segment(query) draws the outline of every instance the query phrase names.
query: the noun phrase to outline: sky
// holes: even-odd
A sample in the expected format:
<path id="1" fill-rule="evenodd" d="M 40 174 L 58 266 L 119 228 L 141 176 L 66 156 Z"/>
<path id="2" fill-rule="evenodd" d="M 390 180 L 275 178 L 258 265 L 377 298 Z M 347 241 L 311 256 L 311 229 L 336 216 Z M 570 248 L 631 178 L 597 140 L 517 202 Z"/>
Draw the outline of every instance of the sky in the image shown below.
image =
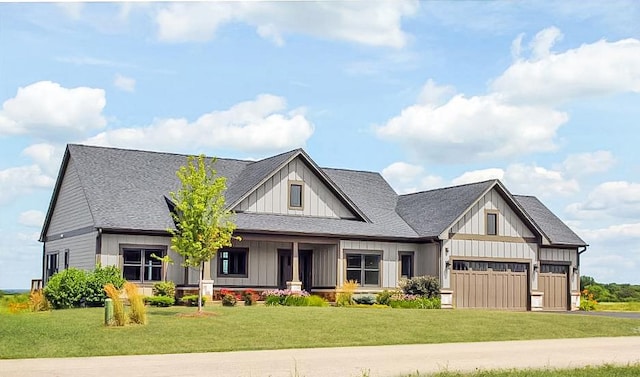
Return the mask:
<path id="1" fill-rule="evenodd" d="M 590 245 L 581 260 L 581 274 L 594 277 L 597 281 L 640 284 L 640 126 L 640 1 L 560 1 L 374 1 L 279 2 L 91 3 L 0 3 L 0 288 L 29 288 L 30 280 L 41 276 L 42 244 L 37 241 L 67 142 L 223 157 L 257 159 L 302 146 L 320 166 L 380 172 L 400 194 L 499 177 L 513 194 L 536 195 Z"/>

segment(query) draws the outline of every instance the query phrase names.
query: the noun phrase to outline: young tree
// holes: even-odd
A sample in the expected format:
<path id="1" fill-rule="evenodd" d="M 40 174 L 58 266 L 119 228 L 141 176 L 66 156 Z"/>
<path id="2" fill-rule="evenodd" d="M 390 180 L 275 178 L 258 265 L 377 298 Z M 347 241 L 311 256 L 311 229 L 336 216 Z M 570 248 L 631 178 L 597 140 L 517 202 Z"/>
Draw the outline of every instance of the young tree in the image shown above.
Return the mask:
<path id="1" fill-rule="evenodd" d="M 199 268 L 199 287 L 198 312 L 202 312 L 202 283 L 204 263 L 212 259 L 220 248 L 230 246 L 233 239 L 240 239 L 232 235 L 236 227 L 232 219 L 233 213 L 225 209 L 225 201 L 224 192 L 226 188 L 226 178 L 218 176 L 213 167 L 215 160 L 210 165 L 206 164 L 204 154 L 198 157 L 188 156 L 187 165 L 180 167 L 176 174 L 180 180 L 182 185 L 178 191 L 170 194 L 175 207 L 173 214 L 177 229 L 170 231 L 172 235 L 171 248 L 183 257 L 185 266 Z"/>

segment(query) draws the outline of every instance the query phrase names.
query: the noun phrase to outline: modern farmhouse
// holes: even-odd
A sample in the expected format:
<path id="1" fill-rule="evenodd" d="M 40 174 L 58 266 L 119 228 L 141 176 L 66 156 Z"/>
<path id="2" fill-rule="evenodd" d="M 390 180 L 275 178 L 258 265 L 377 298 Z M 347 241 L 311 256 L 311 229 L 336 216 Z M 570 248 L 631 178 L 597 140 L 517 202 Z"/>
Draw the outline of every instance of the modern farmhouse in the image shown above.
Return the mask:
<path id="1" fill-rule="evenodd" d="M 573 310 L 579 306 L 579 260 L 588 245 L 535 197 L 512 195 L 499 180 L 493 180 L 402 195 L 397 195 L 380 174 L 374 172 L 321 168 L 301 148 L 257 161 L 218 159 L 214 169 L 227 179 L 226 204 L 235 212 L 236 232 L 243 239 L 220 251 L 205 267 L 205 290 L 254 288 L 258 290 L 278 288 L 302 289 L 320 294 L 332 294 L 347 280 L 358 280 L 361 291 L 372 292 L 395 288 L 400 277 L 431 275 L 440 279 L 442 306 L 446 308 L 494 308 L 516 310 Z M 43 246 L 43 281 L 63 268 L 93 269 L 96 264 L 119 266 L 125 278 L 147 287 L 163 277 L 163 265 L 150 256 L 169 253 L 176 263 L 167 267 L 168 278 L 183 287 L 197 286 L 198 272 L 181 266 L 180 257 L 171 250 L 168 229 L 175 227 L 170 213 L 172 206 L 169 193 L 178 189 L 179 183 L 175 173 L 186 161 L 185 155 L 68 144 L 40 237 Z"/>

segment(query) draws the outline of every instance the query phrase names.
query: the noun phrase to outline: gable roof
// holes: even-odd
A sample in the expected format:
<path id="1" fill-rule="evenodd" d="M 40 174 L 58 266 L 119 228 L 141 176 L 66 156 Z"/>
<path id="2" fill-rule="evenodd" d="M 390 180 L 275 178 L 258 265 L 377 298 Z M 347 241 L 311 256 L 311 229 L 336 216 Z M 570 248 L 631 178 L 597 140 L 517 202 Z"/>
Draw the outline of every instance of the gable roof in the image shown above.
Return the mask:
<path id="1" fill-rule="evenodd" d="M 497 186 L 510 202 L 542 237 L 550 240 L 552 244 L 585 246 L 584 242 L 534 197 L 512 196 L 499 181 L 493 180 L 398 196 L 379 173 L 339 169 L 320 168 L 301 148 L 257 161 L 218 158 L 214 167 L 218 174 L 227 178 L 226 197 L 229 209 L 235 206 L 295 158 L 299 158 L 314 172 L 339 200 L 357 216 L 356 220 L 255 213 L 236 213 L 236 223 L 239 231 L 250 232 L 301 234 L 407 240 L 436 239 L 462 216 L 489 190 Z M 66 150 L 41 235 L 41 242 L 45 238 L 68 163 L 72 159 L 93 217 L 93 227 L 116 231 L 135 231 L 163 233 L 175 227 L 166 199 L 179 188 L 180 183 L 175 173 L 186 161 L 187 155 L 69 144 Z"/>
<path id="2" fill-rule="evenodd" d="M 553 245 L 589 246 L 561 220 L 534 196 L 512 195 L 531 217 L 532 219 L 547 237 Z"/>
<path id="3" fill-rule="evenodd" d="M 495 185 L 495 180 L 487 181 L 456 186 L 403 195 L 399 196 L 396 209 L 400 216 L 417 232 L 420 237 L 437 237 L 453 224 L 462 215 L 486 192 Z"/>

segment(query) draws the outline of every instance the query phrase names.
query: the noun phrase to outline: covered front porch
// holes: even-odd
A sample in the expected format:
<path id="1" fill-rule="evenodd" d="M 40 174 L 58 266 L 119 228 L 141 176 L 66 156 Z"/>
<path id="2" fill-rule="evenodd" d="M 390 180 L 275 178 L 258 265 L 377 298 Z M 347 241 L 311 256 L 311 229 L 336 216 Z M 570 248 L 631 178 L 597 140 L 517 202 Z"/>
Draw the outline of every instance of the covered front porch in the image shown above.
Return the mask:
<path id="1" fill-rule="evenodd" d="M 234 241 L 232 247 L 219 250 L 215 258 L 205 270 L 204 280 L 212 280 L 214 289 L 218 290 L 224 288 L 235 290 L 250 288 L 257 290 L 280 289 L 289 289 L 293 291 L 304 290 L 310 292 L 334 291 L 339 284 L 337 279 L 338 253 L 340 243 L 338 239 L 318 237 L 306 237 L 271 235 L 241 234 L 241 241 Z"/>

